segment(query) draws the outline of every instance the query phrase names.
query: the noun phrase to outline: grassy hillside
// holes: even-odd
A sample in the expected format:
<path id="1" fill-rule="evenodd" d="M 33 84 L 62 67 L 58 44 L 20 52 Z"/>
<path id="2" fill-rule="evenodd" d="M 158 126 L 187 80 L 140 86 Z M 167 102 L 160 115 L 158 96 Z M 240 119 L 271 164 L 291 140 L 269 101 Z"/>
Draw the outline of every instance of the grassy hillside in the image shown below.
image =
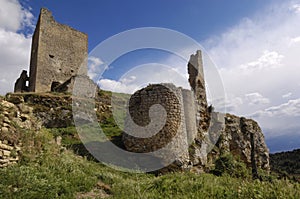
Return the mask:
<path id="1" fill-rule="evenodd" d="M 270 154 L 270 162 L 272 171 L 276 172 L 277 173 L 282 177 L 288 177 L 297 181 L 300 182 L 300 149 L 298 149 L 296 150 L 272 154 Z"/>
<path id="2" fill-rule="evenodd" d="M 83 157 L 75 155 L 72 151 L 63 149 L 57 146 L 53 141 L 53 137 L 50 132 L 44 129 L 41 135 L 30 134 L 31 138 L 44 148 L 42 153 L 38 153 L 39 149 L 36 145 L 31 146 L 31 152 L 27 151 L 23 154 L 22 163 L 4 169 L 0 169 L 0 198 L 98 198 L 108 197 L 115 198 L 300 198 L 300 184 L 291 182 L 288 180 L 280 180 L 274 179 L 269 182 L 256 180 L 238 178 L 234 178 L 228 175 L 218 177 L 211 174 L 203 174 L 199 175 L 187 172 L 185 173 L 172 173 L 161 176 L 156 176 L 152 174 L 136 174 L 117 171 L 94 161 L 90 161 Z"/>
<path id="3" fill-rule="evenodd" d="M 20 129 L 19 133 L 20 140 L 23 144 L 22 151 L 19 164 L 8 167 L 0 170 L 0 198 L 85 198 L 151 198 L 256 198 L 300 198 L 300 184 L 288 179 L 280 179 L 266 175 L 263 181 L 251 179 L 250 171 L 231 157 L 222 157 L 214 170 L 215 175 L 211 174 L 197 174 L 190 172 L 171 173 L 164 175 L 129 173 L 115 170 L 94 160 L 84 148 L 73 125 L 63 127 L 43 128 L 38 132 Z M 105 133 L 113 142 L 122 147 L 120 141 L 121 131 L 114 121 L 111 111 L 107 111 L 112 93 L 101 91 L 98 107 L 98 118 Z M 27 104 L 33 107 L 35 111 L 48 112 L 50 105 L 56 104 L 64 109 L 59 111 L 71 110 L 69 97 L 58 94 L 52 94 L 47 98 L 31 96 L 34 100 L 28 100 Z M 118 93 L 119 105 L 129 96 Z M 61 145 L 56 144 L 58 136 L 62 138 Z M 124 117 L 124 113 L 117 113 L 116 117 Z M 54 115 L 56 119 L 60 115 Z"/>

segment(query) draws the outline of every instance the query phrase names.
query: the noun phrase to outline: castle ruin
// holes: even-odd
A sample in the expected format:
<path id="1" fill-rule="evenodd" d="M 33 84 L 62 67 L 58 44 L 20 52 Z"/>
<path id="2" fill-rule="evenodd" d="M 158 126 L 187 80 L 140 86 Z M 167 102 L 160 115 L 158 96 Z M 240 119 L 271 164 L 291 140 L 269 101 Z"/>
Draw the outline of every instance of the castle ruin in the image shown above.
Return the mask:
<path id="1" fill-rule="evenodd" d="M 85 33 L 80 32 L 66 25 L 63 25 L 55 21 L 50 11 L 42 7 L 40 14 L 32 40 L 31 55 L 29 75 L 29 78 L 25 78 L 24 70 L 15 85 L 14 92 L 39 92 L 62 91 L 71 91 L 72 78 L 79 74 L 85 75 L 87 71 L 78 71 L 81 65 L 87 65 L 88 37 Z"/>
<path id="2" fill-rule="evenodd" d="M 257 123 L 253 120 L 222 113 L 214 112 L 212 107 L 207 104 L 202 56 L 201 51 L 197 51 L 195 55 L 191 55 L 188 65 L 189 81 L 192 90 L 178 88 L 172 84 L 152 84 L 134 93 L 129 100 L 129 108 L 126 119 L 125 126 L 125 133 L 123 133 L 123 141 L 125 146 L 128 151 L 139 153 L 147 153 L 156 151 L 167 147 L 168 153 L 156 156 L 161 159 L 162 163 L 167 161 L 169 157 L 176 157 L 173 163 L 165 169 L 172 168 L 183 169 L 192 167 L 204 170 L 223 154 L 230 153 L 239 158 L 249 167 L 257 171 L 257 167 L 269 171 L 269 152 L 264 140 L 263 134 Z M 166 122 L 162 129 L 156 134 L 151 137 L 151 129 L 142 130 L 131 123 L 131 119 L 136 124 L 143 127 L 151 126 L 153 121 L 154 117 L 162 117 L 154 120 L 163 121 L 165 115 L 154 115 L 151 111 L 152 106 L 157 104 L 161 105 L 166 111 Z"/>
<path id="3" fill-rule="evenodd" d="M 213 162 L 224 153 L 231 153 L 239 157 L 251 168 L 269 170 L 269 153 L 261 129 L 255 121 L 233 115 L 214 112 L 207 102 L 203 67 L 202 54 L 200 50 L 191 56 L 188 65 L 189 82 L 192 90 L 178 88 L 172 84 L 158 84 L 150 85 L 134 93 L 129 100 L 129 108 L 125 124 L 125 131 L 138 133 L 143 136 L 124 133 L 122 139 L 126 150 L 138 153 L 146 153 L 156 151 L 167 146 L 169 153 L 176 157 L 174 164 L 178 168 L 198 167 L 202 169 Z M 42 8 L 33 37 L 32 44 L 29 77 L 27 71 L 23 71 L 15 84 L 15 92 L 72 92 L 75 75 L 87 78 L 87 67 L 80 66 L 87 66 L 87 52 L 88 48 L 87 35 L 68 26 L 57 23 L 54 19 L 51 12 Z M 162 128 L 154 135 L 150 135 L 151 128 L 141 131 L 139 127 L 144 127 L 151 123 L 153 118 L 157 121 L 164 121 Z M 157 103 L 166 111 L 166 117 L 150 110 Z M 88 83 L 80 85 L 82 91 L 94 83 L 89 79 Z M 79 68 L 86 68 L 80 72 Z M 88 96 L 94 96 L 90 92 Z"/>

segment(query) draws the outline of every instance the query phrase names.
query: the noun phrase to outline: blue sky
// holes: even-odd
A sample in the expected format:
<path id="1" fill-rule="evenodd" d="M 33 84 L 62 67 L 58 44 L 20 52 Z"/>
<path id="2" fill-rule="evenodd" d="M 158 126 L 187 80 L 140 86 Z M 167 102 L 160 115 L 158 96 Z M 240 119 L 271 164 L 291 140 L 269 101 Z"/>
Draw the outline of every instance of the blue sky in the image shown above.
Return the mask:
<path id="1" fill-rule="evenodd" d="M 252 14 L 258 9 L 263 7 L 268 4 L 269 0 L 264 1 L 254 0 L 246 0 L 241 3 L 237 0 L 229 1 L 219 1 L 215 0 L 209 1 L 190 0 L 186 1 L 178 0 L 168 0 L 164 1 L 158 0 L 145 1 L 135 0 L 124 1 L 118 0 L 91 0 L 85 1 L 81 0 L 75 1 L 67 0 L 63 1 L 43 0 L 30 0 L 22 4 L 32 7 L 32 13 L 37 17 L 41 7 L 45 7 L 49 9 L 54 13 L 56 20 L 89 34 L 89 46 L 91 50 L 100 42 L 111 36 L 123 31 L 134 28 L 151 26 L 169 28 L 179 31 L 199 41 L 207 39 L 212 34 L 217 34 L 223 31 L 227 28 L 235 24 L 242 18 Z"/>
<path id="2" fill-rule="evenodd" d="M 300 0 L 279 1 L 273 0 L 246 0 L 242 2 L 237 0 L 220 1 L 214 0 L 209 1 L 183 0 L 122 1 L 110 0 L 103 1 L 95 0 L 62 1 L 46 0 L 0 0 L 0 65 L 1 69 L 0 80 L 0 94 L 4 94 L 13 90 L 13 84 L 22 69 L 28 69 L 30 53 L 31 38 L 41 6 L 51 10 L 56 20 L 88 34 L 89 38 L 89 51 L 93 50 L 98 44 L 116 34 L 130 29 L 144 27 L 158 27 L 167 28 L 178 31 L 192 38 L 201 44 L 215 64 L 222 79 L 226 95 L 225 99 L 212 101 L 217 108 L 226 105 L 228 112 L 249 117 L 258 121 L 262 128 L 270 148 L 272 152 L 296 148 L 300 148 L 300 135 L 300 85 L 299 81 L 300 71 L 298 58 L 300 50 Z M 115 60 L 104 75 L 98 82 L 102 88 L 121 92 L 132 92 L 146 83 L 150 81 L 149 76 L 157 82 L 167 80 L 180 86 L 187 87 L 186 70 L 186 61 L 163 51 L 146 49 L 129 53 Z M 158 63 L 170 66 L 176 74 L 183 76 L 184 82 L 175 75 L 170 75 L 169 70 L 132 70 L 146 63 Z M 93 68 L 91 74 L 98 72 L 97 68 L 104 61 L 90 58 Z M 206 75 L 208 84 L 213 84 L 214 78 Z M 137 76 L 142 77 L 144 82 L 138 81 Z"/>

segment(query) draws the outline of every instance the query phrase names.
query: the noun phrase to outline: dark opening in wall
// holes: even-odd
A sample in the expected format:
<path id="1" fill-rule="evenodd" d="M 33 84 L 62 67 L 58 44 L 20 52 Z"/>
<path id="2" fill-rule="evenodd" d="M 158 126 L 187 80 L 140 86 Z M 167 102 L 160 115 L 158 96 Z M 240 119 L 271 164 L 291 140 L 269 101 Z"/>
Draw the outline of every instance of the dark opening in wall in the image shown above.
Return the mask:
<path id="1" fill-rule="evenodd" d="M 71 70 L 71 73 L 75 72 L 73 71 L 75 70 Z"/>
<path id="2" fill-rule="evenodd" d="M 59 82 L 54 81 L 53 83 L 52 81 L 51 88 L 51 92 L 54 92 L 57 87 L 61 85 L 61 83 Z"/>
<path id="3" fill-rule="evenodd" d="M 49 54 L 49 56 L 50 58 L 54 58 L 54 55 Z"/>

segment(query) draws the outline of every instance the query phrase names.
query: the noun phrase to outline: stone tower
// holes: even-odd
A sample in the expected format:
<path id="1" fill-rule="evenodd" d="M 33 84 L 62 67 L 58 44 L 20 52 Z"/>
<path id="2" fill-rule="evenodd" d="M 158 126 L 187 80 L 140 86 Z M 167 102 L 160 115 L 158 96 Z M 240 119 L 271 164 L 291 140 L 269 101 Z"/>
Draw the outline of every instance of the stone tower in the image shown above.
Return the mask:
<path id="1" fill-rule="evenodd" d="M 192 90 L 194 93 L 196 101 L 197 109 L 197 123 L 199 126 L 198 130 L 199 129 L 202 133 L 206 131 L 207 131 L 209 124 L 209 119 L 208 106 L 207 102 L 205 84 L 203 66 L 202 53 L 199 49 L 194 55 L 191 55 L 188 65 L 189 82 Z"/>
<path id="2" fill-rule="evenodd" d="M 34 92 L 47 92 L 69 80 L 72 76 L 78 75 L 78 71 L 81 65 L 88 63 L 86 62 L 88 48 L 87 35 L 68 26 L 57 23 L 54 19 L 51 12 L 42 7 L 36 28 L 32 39 L 31 58 L 30 64 L 29 85 L 29 91 Z M 86 71 L 79 72 L 85 74 Z"/>

